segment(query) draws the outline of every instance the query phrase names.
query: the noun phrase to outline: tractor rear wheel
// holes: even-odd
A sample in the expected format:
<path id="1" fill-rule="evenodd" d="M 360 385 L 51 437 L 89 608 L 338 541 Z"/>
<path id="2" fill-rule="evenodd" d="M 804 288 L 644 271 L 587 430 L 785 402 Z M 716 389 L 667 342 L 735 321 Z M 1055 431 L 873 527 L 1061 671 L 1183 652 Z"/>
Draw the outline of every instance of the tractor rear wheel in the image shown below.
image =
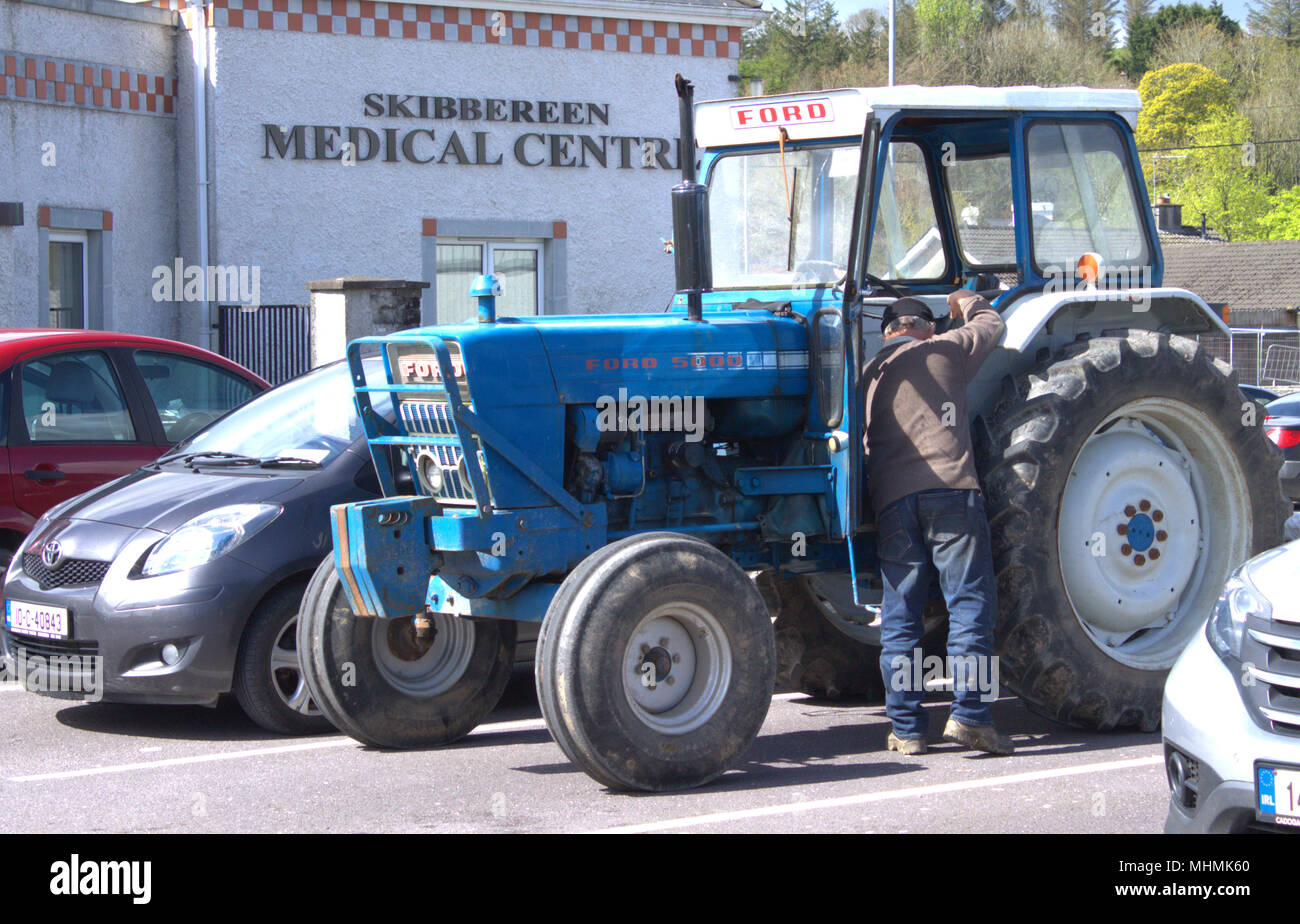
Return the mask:
<path id="1" fill-rule="evenodd" d="M 539 640 L 535 667 L 539 699 L 548 728 L 568 758 L 599 782 L 615 790 L 664 791 L 698 786 L 722 774 L 756 737 L 766 715 L 773 689 L 776 661 L 771 621 L 761 595 L 742 569 L 714 546 L 681 534 L 657 533 L 628 537 L 589 556 L 564 581 L 548 609 Z"/>
<path id="2" fill-rule="evenodd" d="M 881 651 L 880 614 L 881 589 L 877 586 L 859 593 L 860 604 L 853 601 L 851 580 L 847 574 L 829 573 L 783 578 L 766 571 L 756 579 L 770 609 L 777 613 L 775 627 L 779 663 L 777 688 L 829 699 L 856 698 L 883 700 L 884 686 L 879 660 Z M 947 615 L 942 603 L 935 600 L 925 611 L 922 647 L 926 654 L 945 654 Z"/>
<path id="3" fill-rule="evenodd" d="M 1130 329 L 1123 334 L 1074 343 L 1040 368 L 1019 378 L 989 419 L 991 448 L 982 460 L 1000 601 L 995 639 L 1002 675 L 1032 710 L 1069 724 L 1102 730 L 1132 725 L 1149 732 L 1159 724 L 1164 677 L 1184 647 L 1204 623 L 1228 574 L 1244 560 L 1281 542 L 1287 503 L 1279 488 L 1280 454 L 1264 435 L 1260 408 L 1244 400 L 1227 365 L 1212 358 L 1192 339 Z"/>
<path id="4" fill-rule="evenodd" d="M 515 658 L 515 624 L 509 621 L 473 620 L 434 614 L 429 629 L 421 632 L 412 618 L 381 619 L 355 616 L 329 557 L 317 568 L 304 596 L 298 629 L 298 648 L 302 658 L 304 677 L 321 712 L 342 731 L 366 745 L 388 748 L 422 748 L 450 744 L 471 732 L 497 705 L 510 678 Z"/>

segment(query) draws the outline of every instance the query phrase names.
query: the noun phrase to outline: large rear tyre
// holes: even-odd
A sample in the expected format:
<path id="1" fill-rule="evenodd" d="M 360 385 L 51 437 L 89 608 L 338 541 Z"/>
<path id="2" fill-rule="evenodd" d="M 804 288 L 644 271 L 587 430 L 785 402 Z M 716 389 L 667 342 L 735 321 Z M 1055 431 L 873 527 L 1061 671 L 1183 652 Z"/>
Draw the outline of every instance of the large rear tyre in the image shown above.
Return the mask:
<path id="1" fill-rule="evenodd" d="M 813 574 L 786 579 L 765 571 L 756 579 L 770 610 L 777 612 L 775 627 L 778 656 L 778 689 L 803 692 L 830 700 L 857 699 L 884 700 L 884 684 L 879 662 L 881 650 L 880 612 L 881 588 L 859 592 L 860 605 L 853 602 L 851 582 L 847 574 Z M 947 615 L 941 603 L 933 602 L 925 612 L 922 648 L 926 654 L 943 655 L 946 642 Z"/>
<path id="2" fill-rule="evenodd" d="M 615 790 L 665 791 L 699 786 L 722 774 L 756 737 L 766 715 L 775 681 L 776 659 L 771 621 L 760 594 L 743 570 L 717 548 L 681 534 L 659 533 L 628 537 L 589 556 L 564 581 L 548 609 L 539 640 L 535 667 L 539 699 L 546 724 L 568 758 L 599 782 Z"/>
<path id="3" fill-rule="evenodd" d="M 514 663 L 515 625 L 509 621 L 473 620 L 431 615 L 432 632 L 418 633 L 412 619 L 359 618 L 353 613 L 333 566 L 331 557 L 318 567 L 303 598 L 298 638 L 307 684 L 322 713 L 344 733 L 368 745 L 387 748 L 424 748 L 448 744 L 465 736 L 485 718 L 498 703 L 509 680 Z"/>
<path id="4" fill-rule="evenodd" d="M 1279 488 L 1280 454 L 1264 435 L 1259 407 L 1244 402 L 1229 367 L 1209 356 L 1194 340 L 1131 329 L 1120 337 L 1103 337 L 1073 344 L 1044 366 L 1020 378 L 990 418 L 991 452 L 982 460 L 1000 601 L 996 638 L 1001 674 L 1032 710 L 1069 724 L 1100 730 L 1133 725 L 1149 732 L 1159 724 L 1163 683 L 1170 667 L 1204 621 L 1230 571 L 1250 556 L 1280 543 L 1287 503 Z"/>

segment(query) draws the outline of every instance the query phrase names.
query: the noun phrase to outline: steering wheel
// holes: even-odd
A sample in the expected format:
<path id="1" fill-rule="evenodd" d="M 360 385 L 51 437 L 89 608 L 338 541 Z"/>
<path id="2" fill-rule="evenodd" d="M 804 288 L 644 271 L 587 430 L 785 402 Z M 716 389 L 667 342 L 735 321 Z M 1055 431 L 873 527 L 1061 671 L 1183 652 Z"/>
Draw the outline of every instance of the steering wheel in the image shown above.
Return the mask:
<path id="1" fill-rule="evenodd" d="M 844 267 L 838 265 L 832 261 L 824 260 L 814 260 L 810 259 L 797 262 L 793 267 L 793 272 L 817 281 L 834 281 L 844 275 Z"/>
<path id="2" fill-rule="evenodd" d="M 184 440 L 216 419 L 214 415 L 204 412 L 192 412 L 182 417 L 171 429 L 168 435 L 176 442 Z"/>
<path id="3" fill-rule="evenodd" d="M 867 282 L 871 283 L 874 288 L 878 288 L 896 299 L 905 297 L 905 295 L 899 288 L 884 280 L 870 273 L 866 273 L 864 276 Z"/>

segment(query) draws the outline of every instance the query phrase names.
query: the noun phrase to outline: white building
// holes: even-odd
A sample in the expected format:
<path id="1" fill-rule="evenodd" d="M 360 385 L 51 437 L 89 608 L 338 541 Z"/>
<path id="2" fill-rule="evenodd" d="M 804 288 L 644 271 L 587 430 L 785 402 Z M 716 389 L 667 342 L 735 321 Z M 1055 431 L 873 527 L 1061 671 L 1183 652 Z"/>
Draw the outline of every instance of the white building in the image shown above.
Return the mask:
<path id="1" fill-rule="evenodd" d="M 660 309 L 672 293 L 672 264 L 661 240 L 672 236 L 668 190 L 677 180 L 678 107 L 671 80 L 678 71 L 696 83 L 699 99 L 735 96 L 741 32 L 759 21 L 758 0 L 523 0 L 378 3 L 367 0 L 216 0 L 190 9 L 111 0 L 5 0 L 0 7 L 0 319 L 4 326 L 81 326 L 158 334 L 216 348 L 222 304 L 304 305 L 310 280 L 355 274 L 429 281 L 422 308 L 425 321 L 459 319 L 473 310 L 465 292 L 473 275 L 490 269 L 507 280 L 503 314 Z M 200 275 L 214 284 L 206 304 Z"/>

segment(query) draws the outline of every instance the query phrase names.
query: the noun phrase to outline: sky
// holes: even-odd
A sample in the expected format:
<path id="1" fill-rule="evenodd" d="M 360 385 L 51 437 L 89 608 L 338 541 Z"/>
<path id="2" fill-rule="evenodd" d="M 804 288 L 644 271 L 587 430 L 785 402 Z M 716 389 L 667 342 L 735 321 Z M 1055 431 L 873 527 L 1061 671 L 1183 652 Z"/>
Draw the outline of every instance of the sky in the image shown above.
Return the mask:
<path id="1" fill-rule="evenodd" d="M 832 0 L 842 22 L 858 10 L 871 8 L 887 10 L 888 0 Z M 1221 0 L 1225 14 L 1245 27 L 1247 14 L 1247 0 Z M 765 7 L 770 8 L 783 5 L 780 0 L 765 0 Z M 1160 0 L 1156 0 L 1156 9 L 1166 4 Z M 1199 0 L 1207 6 L 1212 0 Z"/>

